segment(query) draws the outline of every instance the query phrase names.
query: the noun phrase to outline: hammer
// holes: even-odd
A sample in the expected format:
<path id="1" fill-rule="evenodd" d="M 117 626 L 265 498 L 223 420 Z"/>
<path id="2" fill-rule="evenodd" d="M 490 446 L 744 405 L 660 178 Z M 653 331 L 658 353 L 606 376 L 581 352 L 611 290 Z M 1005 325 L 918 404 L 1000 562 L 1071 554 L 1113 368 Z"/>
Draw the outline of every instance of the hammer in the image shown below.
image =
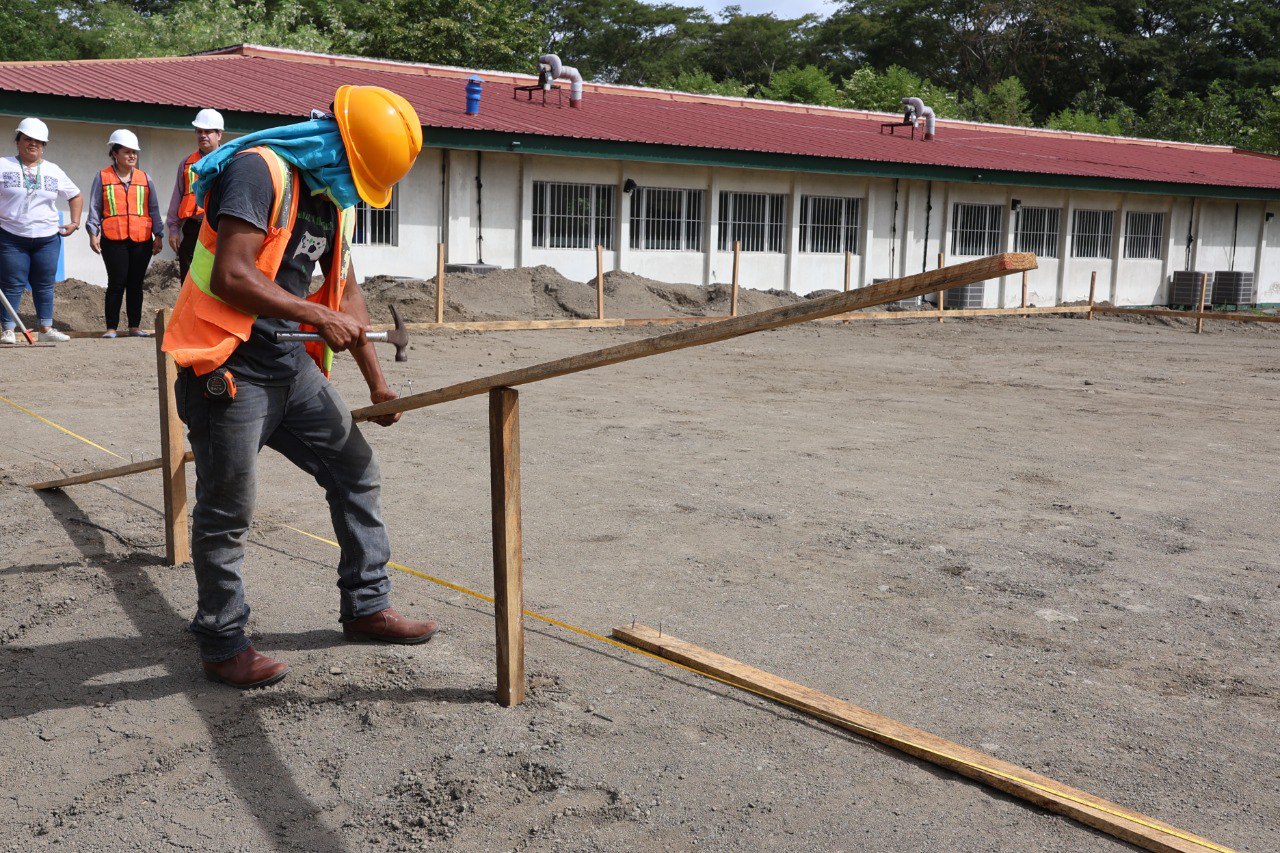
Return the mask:
<path id="1" fill-rule="evenodd" d="M 366 340 L 374 342 L 386 342 L 394 345 L 396 349 L 395 362 L 407 362 L 408 334 L 395 306 L 389 306 L 394 322 L 394 329 L 390 331 L 383 331 L 367 332 L 365 336 Z M 296 341 L 309 342 L 324 342 L 323 337 L 317 333 L 311 332 L 275 332 L 274 337 L 276 343 Z"/>

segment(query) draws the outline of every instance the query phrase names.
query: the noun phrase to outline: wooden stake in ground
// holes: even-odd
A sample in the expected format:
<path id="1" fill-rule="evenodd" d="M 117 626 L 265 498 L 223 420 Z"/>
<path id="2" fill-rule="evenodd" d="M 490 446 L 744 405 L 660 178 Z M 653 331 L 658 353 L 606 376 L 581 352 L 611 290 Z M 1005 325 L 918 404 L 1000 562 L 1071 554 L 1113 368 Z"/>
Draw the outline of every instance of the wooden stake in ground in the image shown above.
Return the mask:
<path id="1" fill-rule="evenodd" d="M 846 249 L 845 254 L 843 289 L 846 293 L 851 289 L 851 284 L 852 252 Z"/>
<path id="2" fill-rule="evenodd" d="M 445 267 L 445 250 L 444 243 L 437 243 L 437 250 L 436 304 L 436 323 L 443 323 L 444 311 L 444 289 Z"/>
<path id="3" fill-rule="evenodd" d="M 1207 274 L 1202 274 L 1201 279 L 1199 293 L 1199 301 L 1196 307 L 1197 313 L 1203 313 L 1206 298 L 1207 286 Z M 1203 327 L 1203 317 L 1197 317 L 1196 324 L 1196 334 L 1201 334 Z"/>
<path id="4" fill-rule="evenodd" d="M 1025 309 L 1028 305 L 1028 273 L 1024 271 L 1021 277 L 1021 284 L 1022 288 L 1021 295 L 1021 307 Z M 1025 317 L 1030 317 L 1028 313 Z"/>
<path id="5" fill-rule="evenodd" d="M 1059 782 L 822 693 L 643 626 L 614 628 L 615 638 L 822 719 L 831 724 L 856 733 L 1078 821 L 1143 848 L 1161 853 L 1230 853 L 1229 849 Z"/>
<path id="6" fill-rule="evenodd" d="M 597 272 L 596 282 L 597 290 L 597 319 L 603 320 L 605 316 L 604 311 L 604 279 L 603 256 L 603 246 L 597 243 L 596 250 Z"/>
<path id="7" fill-rule="evenodd" d="M 740 241 L 735 240 L 733 252 L 732 285 L 731 294 L 730 317 L 734 317 L 738 316 L 738 302 L 739 282 L 740 260 Z"/>
<path id="8" fill-rule="evenodd" d="M 1095 269 L 1091 274 L 1089 297 L 1089 310 L 1087 319 L 1091 320 L 1094 319 L 1095 296 L 1096 290 L 1097 271 Z"/>
<path id="9" fill-rule="evenodd" d="M 157 311 L 155 322 L 155 343 L 156 347 L 162 471 L 166 559 L 168 565 L 178 565 L 191 560 L 185 468 L 184 427 L 178 416 L 174 388 L 178 369 L 171 355 L 163 351 L 162 347 L 168 316 L 168 308 Z"/>
<path id="10" fill-rule="evenodd" d="M 504 707 L 520 704 L 525 695 L 523 600 L 518 391 L 503 387 L 490 390 L 489 422 L 490 430 L 492 515 L 494 567 L 494 594 L 497 659 L 497 701 Z"/>

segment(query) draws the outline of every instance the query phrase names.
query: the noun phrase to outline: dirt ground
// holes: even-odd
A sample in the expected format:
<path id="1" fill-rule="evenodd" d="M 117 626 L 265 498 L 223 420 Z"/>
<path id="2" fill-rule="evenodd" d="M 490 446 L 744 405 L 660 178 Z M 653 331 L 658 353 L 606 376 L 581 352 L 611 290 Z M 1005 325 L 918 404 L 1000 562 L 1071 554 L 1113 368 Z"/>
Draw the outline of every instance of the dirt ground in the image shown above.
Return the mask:
<path id="1" fill-rule="evenodd" d="M 1178 324 L 1048 318 L 799 326 L 533 385 L 521 390 L 527 607 L 599 633 L 635 620 L 1074 785 L 1241 851 L 1280 850 L 1280 614 L 1275 525 L 1280 464 L 1273 452 L 1280 406 L 1276 331 L 1211 322 L 1200 337 Z M 393 600 L 403 612 L 440 617 L 448 633 L 417 649 L 344 644 L 338 631 L 334 549 L 288 528 L 330 534 L 321 493 L 269 450 L 260 459 L 259 517 L 245 563 L 256 645 L 294 668 L 280 685 L 244 694 L 203 680 L 186 626 L 195 600 L 190 567 L 164 568 L 159 481 L 154 473 L 37 496 L 25 482 L 121 462 L 1 402 L 0 515 L 0 850 L 578 850 L 1113 851 L 1126 844 L 747 695 L 668 666 L 532 621 L 528 639 L 529 701 L 511 710 L 493 705 L 493 616 L 485 603 L 398 571 Z M 411 413 L 393 429 L 369 428 L 384 469 L 383 503 L 398 562 L 484 592 L 492 586 L 485 401 L 474 399 Z M 125 458 L 156 456 L 154 352 L 149 341 L 77 340 L 54 348 L 0 351 L 0 394 Z M 645 335 L 644 328 L 547 332 L 418 334 L 408 364 L 385 363 L 394 384 L 415 391 Z M 353 406 L 366 402 L 355 366 L 341 358 L 334 379 Z"/>

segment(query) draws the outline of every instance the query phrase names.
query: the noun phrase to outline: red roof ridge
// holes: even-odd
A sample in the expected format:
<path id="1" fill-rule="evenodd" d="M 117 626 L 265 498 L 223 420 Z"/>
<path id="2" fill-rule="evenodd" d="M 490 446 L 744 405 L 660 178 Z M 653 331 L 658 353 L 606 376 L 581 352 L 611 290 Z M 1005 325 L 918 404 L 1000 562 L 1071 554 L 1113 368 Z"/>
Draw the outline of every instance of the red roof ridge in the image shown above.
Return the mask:
<path id="1" fill-rule="evenodd" d="M 57 60 L 20 60 L 0 61 L 0 69 L 13 67 L 62 66 L 81 66 L 91 64 L 111 64 L 157 62 L 188 62 L 208 59 L 212 57 L 201 53 L 180 56 L 132 57 L 80 59 L 70 60 L 61 59 Z"/>

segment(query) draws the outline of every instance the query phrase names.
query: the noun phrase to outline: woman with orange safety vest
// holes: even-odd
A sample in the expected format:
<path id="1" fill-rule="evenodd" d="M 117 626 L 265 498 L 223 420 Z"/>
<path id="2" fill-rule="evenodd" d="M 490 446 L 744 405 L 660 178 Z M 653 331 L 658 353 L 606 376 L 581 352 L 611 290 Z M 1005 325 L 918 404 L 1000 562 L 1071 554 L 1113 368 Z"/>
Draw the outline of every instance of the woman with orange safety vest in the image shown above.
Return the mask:
<path id="1" fill-rule="evenodd" d="M 143 296 L 143 281 L 152 256 L 162 251 L 164 225 L 149 177 L 137 165 L 140 147 L 137 136 L 129 130 L 121 129 L 111 133 L 109 153 L 112 164 L 96 175 L 89 195 L 90 205 L 86 226 L 92 250 L 102 256 L 107 269 L 108 283 L 105 299 L 106 338 L 116 338 L 122 299 L 125 301 L 130 336 L 139 337 L 147 335 L 140 330 Z"/>

